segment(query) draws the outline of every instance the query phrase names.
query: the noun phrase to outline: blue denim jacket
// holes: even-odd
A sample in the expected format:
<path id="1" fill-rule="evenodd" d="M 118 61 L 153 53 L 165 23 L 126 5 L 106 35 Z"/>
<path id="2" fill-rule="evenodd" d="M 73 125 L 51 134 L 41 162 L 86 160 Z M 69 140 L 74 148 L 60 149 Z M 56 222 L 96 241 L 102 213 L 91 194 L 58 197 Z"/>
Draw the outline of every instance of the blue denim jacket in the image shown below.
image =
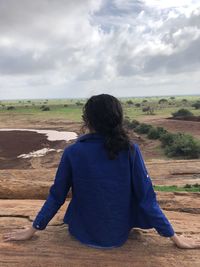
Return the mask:
<path id="1" fill-rule="evenodd" d="M 68 230 L 76 239 L 85 244 L 96 247 L 103 247 L 107 248 L 120 246 L 127 240 L 130 230 L 135 227 L 145 229 L 155 228 L 160 236 L 170 237 L 174 235 L 174 231 L 170 223 L 162 211 L 157 201 L 150 176 L 149 176 L 138 144 L 132 143 L 133 151 L 129 152 L 125 150 L 121 151 L 116 159 L 112 160 L 108 159 L 107 152 L 103 146 L 104 136 L 98 133 L 90 133 L 79 136 L 74 143 L 65 148 L 63 153 L 56 173 L 54 182 L 50 188 L 48 196 L 41 209 L 38 213 L 32 225 L 38 230 L 43 230 L 65 202 L 70 186 L 72 190 L 72 198 L 64 215 L 63 222 L 69 225 Z"/>

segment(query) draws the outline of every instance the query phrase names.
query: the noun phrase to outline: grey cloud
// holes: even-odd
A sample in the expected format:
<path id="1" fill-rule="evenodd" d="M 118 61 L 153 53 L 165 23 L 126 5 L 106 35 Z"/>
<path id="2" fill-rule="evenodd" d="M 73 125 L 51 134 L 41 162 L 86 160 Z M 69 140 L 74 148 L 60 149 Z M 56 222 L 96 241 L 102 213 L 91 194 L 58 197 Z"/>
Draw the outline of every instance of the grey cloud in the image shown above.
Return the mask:
<path id="1" fill-rule="evenodd" d="M 181 8 L 155 8 L 146 1 L 116 0 L 70 0 L 62 0 L 58 1 L 52 0 L 35 1 L 29 0 L 0 0 L 0 88 L 11 88 L 14 84 L 19 88 L 23 85 L 32 90 L 36 87 L 45 87 L 60 89 L 63 94 L 65 86 L 69 86 L 73 81 L 72 88 L 81 84 L 85 85 L 84 93 L 87 92 L 86 85 L 90 88 L 96 86 L 94 81 L 99 82 L 98 89 L 106 87 L 108 82 L 110 87 L 113 82 L 124 78 L 131 83 L 131 79 L 138 79 L 142 89 L 142 82 L 145 88 L 149 83 L 148 75 L 157 79 L 160 74 L 164 75 L 163 81 L 169 80 L 175 74 L 179 75 L 196 72 L 199 66 L 198 48 L 200 44 L 198 33 L 200 27 L 200 4 L 190 15 L 186 15 Z M 132 86 L 126 84 L 127 91 Z M 118 84 L 116 81 L 116 89 Z"/>
<path id="2" fill-rule="evenodd" d="M 171 55 L 158 55 L 151 58 L 147 59 L 147 61 L 144 68 L 144 72 L 160 72 L 158 71 L 170 73 L 185 72 L 190 72 L 200 68 L 200 56 L 199 52 L 200 42 L 200 38 L 198 38 L 198 39 L 194 41 L 183 51 L 178 52 Z"/>

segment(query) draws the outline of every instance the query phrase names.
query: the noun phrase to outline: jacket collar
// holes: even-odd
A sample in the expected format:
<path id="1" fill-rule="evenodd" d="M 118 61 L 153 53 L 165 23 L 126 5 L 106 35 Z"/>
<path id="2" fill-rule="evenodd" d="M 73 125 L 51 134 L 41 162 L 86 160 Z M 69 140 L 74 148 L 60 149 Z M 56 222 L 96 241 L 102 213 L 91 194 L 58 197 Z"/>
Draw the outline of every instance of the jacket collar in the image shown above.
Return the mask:
<path id="1" fill-rule="evenodd" d="M 86 133 L 88 134 L 84 134 L 80 135 L 77 139 L 77 143 L 78 142 L 80 141 L 81 142 L 88 139 L 104 139 L 104 136 L 102 134 L 98 133 Z"/>

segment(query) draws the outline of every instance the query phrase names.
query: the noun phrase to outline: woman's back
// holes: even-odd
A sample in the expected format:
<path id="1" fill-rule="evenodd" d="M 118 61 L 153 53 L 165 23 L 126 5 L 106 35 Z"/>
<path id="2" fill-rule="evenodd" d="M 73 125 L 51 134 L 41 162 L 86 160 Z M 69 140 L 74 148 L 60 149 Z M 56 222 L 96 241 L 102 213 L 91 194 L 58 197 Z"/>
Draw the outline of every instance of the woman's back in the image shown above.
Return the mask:
<path id="1" fill-rule="evenodd" d="M 109 160 L 104 145 L 104 136 L 97 133 L 91 133 L 80 136 L 76 143 L 68 147 L 68 157 L 72 170 L 72 188 L 73 196 L 71 202 L 64 218 L 64 222 L 69 224 L 70 233 L 85 243 L 103 246 L 114 246 L 121 245 L 127 238 L 131 224 L 131 196 L 132 192 L 131 183 L 130 168 L 128 151 L 126 150 L 120 152 L 117 158 L 113 160 Z"/>

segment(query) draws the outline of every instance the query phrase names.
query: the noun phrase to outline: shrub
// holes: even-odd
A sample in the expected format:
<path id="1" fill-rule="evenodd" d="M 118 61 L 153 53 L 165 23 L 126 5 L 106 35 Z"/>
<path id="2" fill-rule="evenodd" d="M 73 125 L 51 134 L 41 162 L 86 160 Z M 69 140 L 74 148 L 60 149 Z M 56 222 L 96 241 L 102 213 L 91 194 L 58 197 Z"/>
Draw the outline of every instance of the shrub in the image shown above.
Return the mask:
<path id="1" fill-rule="evenodd" d="M 47 106 L 45 107 L 44 108 L 43 106 L 42 111 L 49 111 L 51 109 Z"/>
<path id="2" fill-rule="evenodd" d="M 163 104 L 168 103 L 168 100 L 163 98 L 158 101 L 159 104 Z"/>
<path id="3" fill-rule="evenodd" d="M 140 123 L 136 120 L 134 120 L 130 121 L 128 116 L 126 116 L 123 122 L 126 127 L 130 129 L 132 129 L 136 128 L 139 124 Z"/>
<path id="4" fill-rule="evenodd" d="M 13 106 L 9 106 L 8 105 L 7 110 L 12 110 L 16 108 Z"/>
<path id="5" fill-rule="evenodd" d="M 166 130 L 162 127 L 151 127 L 153 128 L 149 130 L 148 135 L 147 135 L 149 139 L 158 139 L 163 135 L 168 132 L 166 131 L 168 130 Z"/>
<path id="6" fill-rule="evenodd" d="M 169 146 L 173 143 L 174 139 L 174 136 L 175 134 L 167 132 L 163 134 L 162 134 L 159 139 L 160 139 L 161 142 L 163 147 L 168 146 Z"/>
<path id="7" fill-rule="evenodd" d="M 64 107 L 68 107 L 68 104 L 64 104 Z"/>
<path id="8" fill-rule="evenodd" d="M 162 127 L 157 127 L 157 131 L 159 132 L 160 136 L 167 133 L 167 130 Z"/>
<path id="9" fill-rule="evenodd" d="M 140 107 L 142 105 L 140 103 L 136 103 L 135 106 L 136 107 Z"/>
<path id="10" fill-rule="evenodd" d="M 139 124 L 135 129 L 135 132 L 142 134 L 147 134 L 152 127 L 153 126 L 148 124 L 143 123 Z"/>
<path id="11" fill-rule="evenodd" d="M 193 104 L 192 103 L 192 107 L 194 107 L 196 109 L 200 109 L 200 101 L 199 100 L 197 101 Z"/>
<path id="12" fill-rule="evenodd" d="M 134 119 L 130 122 L 131 124 L 131 128 L 134 129 L 135 128 L 140 124 L 139 121 L 138 121 Z"/>
<path id="13" fill-rule="evenodd" d="M 77 101 L 76 104 L 78 106 L 80 106 L 85 105 L 79 101 Z"/>
<path id="14" fill-rule="evenodd" d="M 147 137 L 150 139 L 159 139 L 160 135 L 158 130 L 156 129 L 158 128 L 152 127 L 149 131 Z"/>
<path id="15" fill-rule="evenodd" d="M 190 188 L 193 187 L 189 184 L 187 184 L 183 187 L 186 188 Z"/>
<path id="16" fill-rule="evenodd" d="M 173 117 L 182 117 L 193 116 L 193 113 L 186 109 L 180 109 L 176 112 L 172 113 Z"/>
<path id="17" fill-rule="evenodd" d="M 178 133 L 173 136 L 173 141 L 170 145 L 166 145 L 165 150 L 166 155 L 173 157 L 176 156 L 180 156 L 186 158 L 199 158 L 200 154 L 200 145 L 199 141 L 194 139 L 191 135 L 182 133 Z"/>
<path id="18" fill-rule="evenodd" d="M 132 100 L 129 100 L 125 102 L 129 105 L 133 105 L 134 104 Z"/>

